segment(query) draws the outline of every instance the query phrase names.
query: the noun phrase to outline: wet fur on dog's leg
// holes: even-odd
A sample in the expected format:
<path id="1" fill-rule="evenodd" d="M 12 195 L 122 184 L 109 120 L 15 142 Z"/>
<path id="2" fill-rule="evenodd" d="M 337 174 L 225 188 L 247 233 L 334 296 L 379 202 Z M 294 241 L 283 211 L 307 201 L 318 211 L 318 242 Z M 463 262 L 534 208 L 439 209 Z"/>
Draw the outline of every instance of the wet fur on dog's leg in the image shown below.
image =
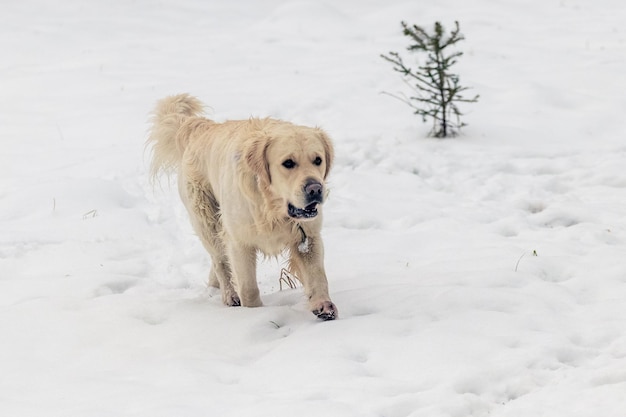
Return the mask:
<path id="1" fill-rule="evenodd" d="M 221 238 L 221 224 L 219 218 L 219 207 L 210 193 L 199 184 L 190 178 L 184 186 L 179 188 L 181 193 L 185 193 L 186 197 L 183 201 L 187 202 L 191 222 L 203 245 L 211 257 L 212 264 L 209 276 L 209 285 L 220 288 L 223 303 L 228 306 L 241 306 L 241 301 L 232 283 L 232 275 L 227 258 L 225 248 Z M 182 175 L 181 182 L 185 181 Z"/>
<path id="2" fill-rule="evenodd" d="M 233 283 L 240 297 L 241 305 L 247 307 L 261 307 L 262 303 L 256 277 L 256 249 L 230 241 L 228 245 L 227 250 L 232 271 Z"/>

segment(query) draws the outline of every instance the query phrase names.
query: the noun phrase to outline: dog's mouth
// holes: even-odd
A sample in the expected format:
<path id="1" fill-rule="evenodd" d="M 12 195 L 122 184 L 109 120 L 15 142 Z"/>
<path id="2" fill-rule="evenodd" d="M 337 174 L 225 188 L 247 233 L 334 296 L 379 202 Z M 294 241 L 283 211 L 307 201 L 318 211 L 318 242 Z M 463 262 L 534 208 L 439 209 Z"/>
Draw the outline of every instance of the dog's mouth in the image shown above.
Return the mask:
<path id="1" fill-rule="evenodd" d="M 317 202 L 315 202 L 308 205 L 304 208 L 298 208 L 294 206 L 290 203 L 288 203 L 288 214 L 291 218 L 296 219 L 309 219 L 314 218 L 318 215 Z"/>

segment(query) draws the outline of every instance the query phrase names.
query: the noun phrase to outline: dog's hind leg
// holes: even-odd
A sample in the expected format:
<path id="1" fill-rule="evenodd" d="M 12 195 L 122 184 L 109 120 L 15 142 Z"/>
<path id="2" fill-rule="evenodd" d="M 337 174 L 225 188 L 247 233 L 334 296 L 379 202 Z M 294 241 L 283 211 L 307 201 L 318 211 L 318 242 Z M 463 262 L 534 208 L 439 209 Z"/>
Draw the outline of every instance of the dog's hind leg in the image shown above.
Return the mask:
<path id="1" fill-rule="evenodd" d="M 209 275 L 209 286 L 220 288 L 224 304 L 231 306 L 241 306 L 241 301 L 232 283 L 232 275 L 225 248 L 221 238 L 222 229 L 219 214 L 219 205 L 211 193 L 197 183 L 189 180 L 183 188 L 181 183 L 180 191 L 189 213 L 192 225 L 210 256 L 212 263 Z"/>
<path id="2" fill-rule="evenodd" d="M 211 254 L 212 263 L 211 270 L 209 274 L 209 286 L 221 289 L 223 303 L 229 306 L 241 306 L 241 301 L 234 288 L 231 281 L 231 273 L 226 259 L 217 257 Z M 204 239 L 202 239 L 205 247 L 209 250 L 206 243 L 204 243 Z"/>
<path id="3" fill-rule="evenodd" d="M 246 246 L 229 240 L 227 248 L 229 257 L 233 280 L 241 299 L 241 305 L 248 307 L 258 307 L 262 305 L 260 294 L 256 278 L 256 249 L 252 247 Z"/>

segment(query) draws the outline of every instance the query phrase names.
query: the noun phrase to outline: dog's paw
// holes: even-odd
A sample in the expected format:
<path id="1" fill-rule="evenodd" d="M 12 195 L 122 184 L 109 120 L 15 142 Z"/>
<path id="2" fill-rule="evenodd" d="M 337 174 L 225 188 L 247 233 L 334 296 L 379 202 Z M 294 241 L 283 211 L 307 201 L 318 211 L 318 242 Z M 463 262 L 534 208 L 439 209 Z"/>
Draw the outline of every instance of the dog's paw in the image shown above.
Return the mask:
<path id="1" fill-rule="evenodd" d="M 324 321 L 334 320 L 334 319 L 338 318 L 338 311 L 336 307 L 332 302 L 328 301 L 322 301 L 317 303 L 313 306 L 312 313 L 316 315 L 320 319 Z"/>
<path id="2" fill-rule="evenodd" d="M 224 304 L 230 307 L 234 307 L 241 306 L 241 301 L 239 297 L 236 293 L 232 294 L 223 294 L 223 295 L 222 299 Z"/>

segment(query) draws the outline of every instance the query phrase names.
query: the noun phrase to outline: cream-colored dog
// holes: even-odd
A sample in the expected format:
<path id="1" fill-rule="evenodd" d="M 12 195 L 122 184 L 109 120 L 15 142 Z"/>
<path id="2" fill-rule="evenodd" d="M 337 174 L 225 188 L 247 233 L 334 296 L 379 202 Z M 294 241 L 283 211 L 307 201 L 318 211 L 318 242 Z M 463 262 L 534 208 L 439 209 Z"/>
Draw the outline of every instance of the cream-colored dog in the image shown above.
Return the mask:
<path id="1" fill-rule="evenodd" d="M 288 249 L 290 268 L 302 282 L 312 312 L 322 320 L 332 320 L 338 317 L 337 309 L 330 299 L 323 260 L 323 245 L 320 233 L 322 223 L 321 206 L 326 196 L 325 181 L 333 160 L 333 147 L 328 137 L 321 129 L 301 126 L 270 118 L 229 121 L 219 124 L 203 117 L 203 105 L 196 98 L 183 94 L 162 99 L 157 105 L 148 142 L 153 148 L 152 176 L 156 176 L 160 171 L 177 172 L 180 196 L 189 213 L 192 225 L 213 260 L 208 284 L 220 288 L 225 305 L 254 307 L 262 305 L 256 278 L 256 258 L 259 251 L 268 256 L 275 256 Z"/>

